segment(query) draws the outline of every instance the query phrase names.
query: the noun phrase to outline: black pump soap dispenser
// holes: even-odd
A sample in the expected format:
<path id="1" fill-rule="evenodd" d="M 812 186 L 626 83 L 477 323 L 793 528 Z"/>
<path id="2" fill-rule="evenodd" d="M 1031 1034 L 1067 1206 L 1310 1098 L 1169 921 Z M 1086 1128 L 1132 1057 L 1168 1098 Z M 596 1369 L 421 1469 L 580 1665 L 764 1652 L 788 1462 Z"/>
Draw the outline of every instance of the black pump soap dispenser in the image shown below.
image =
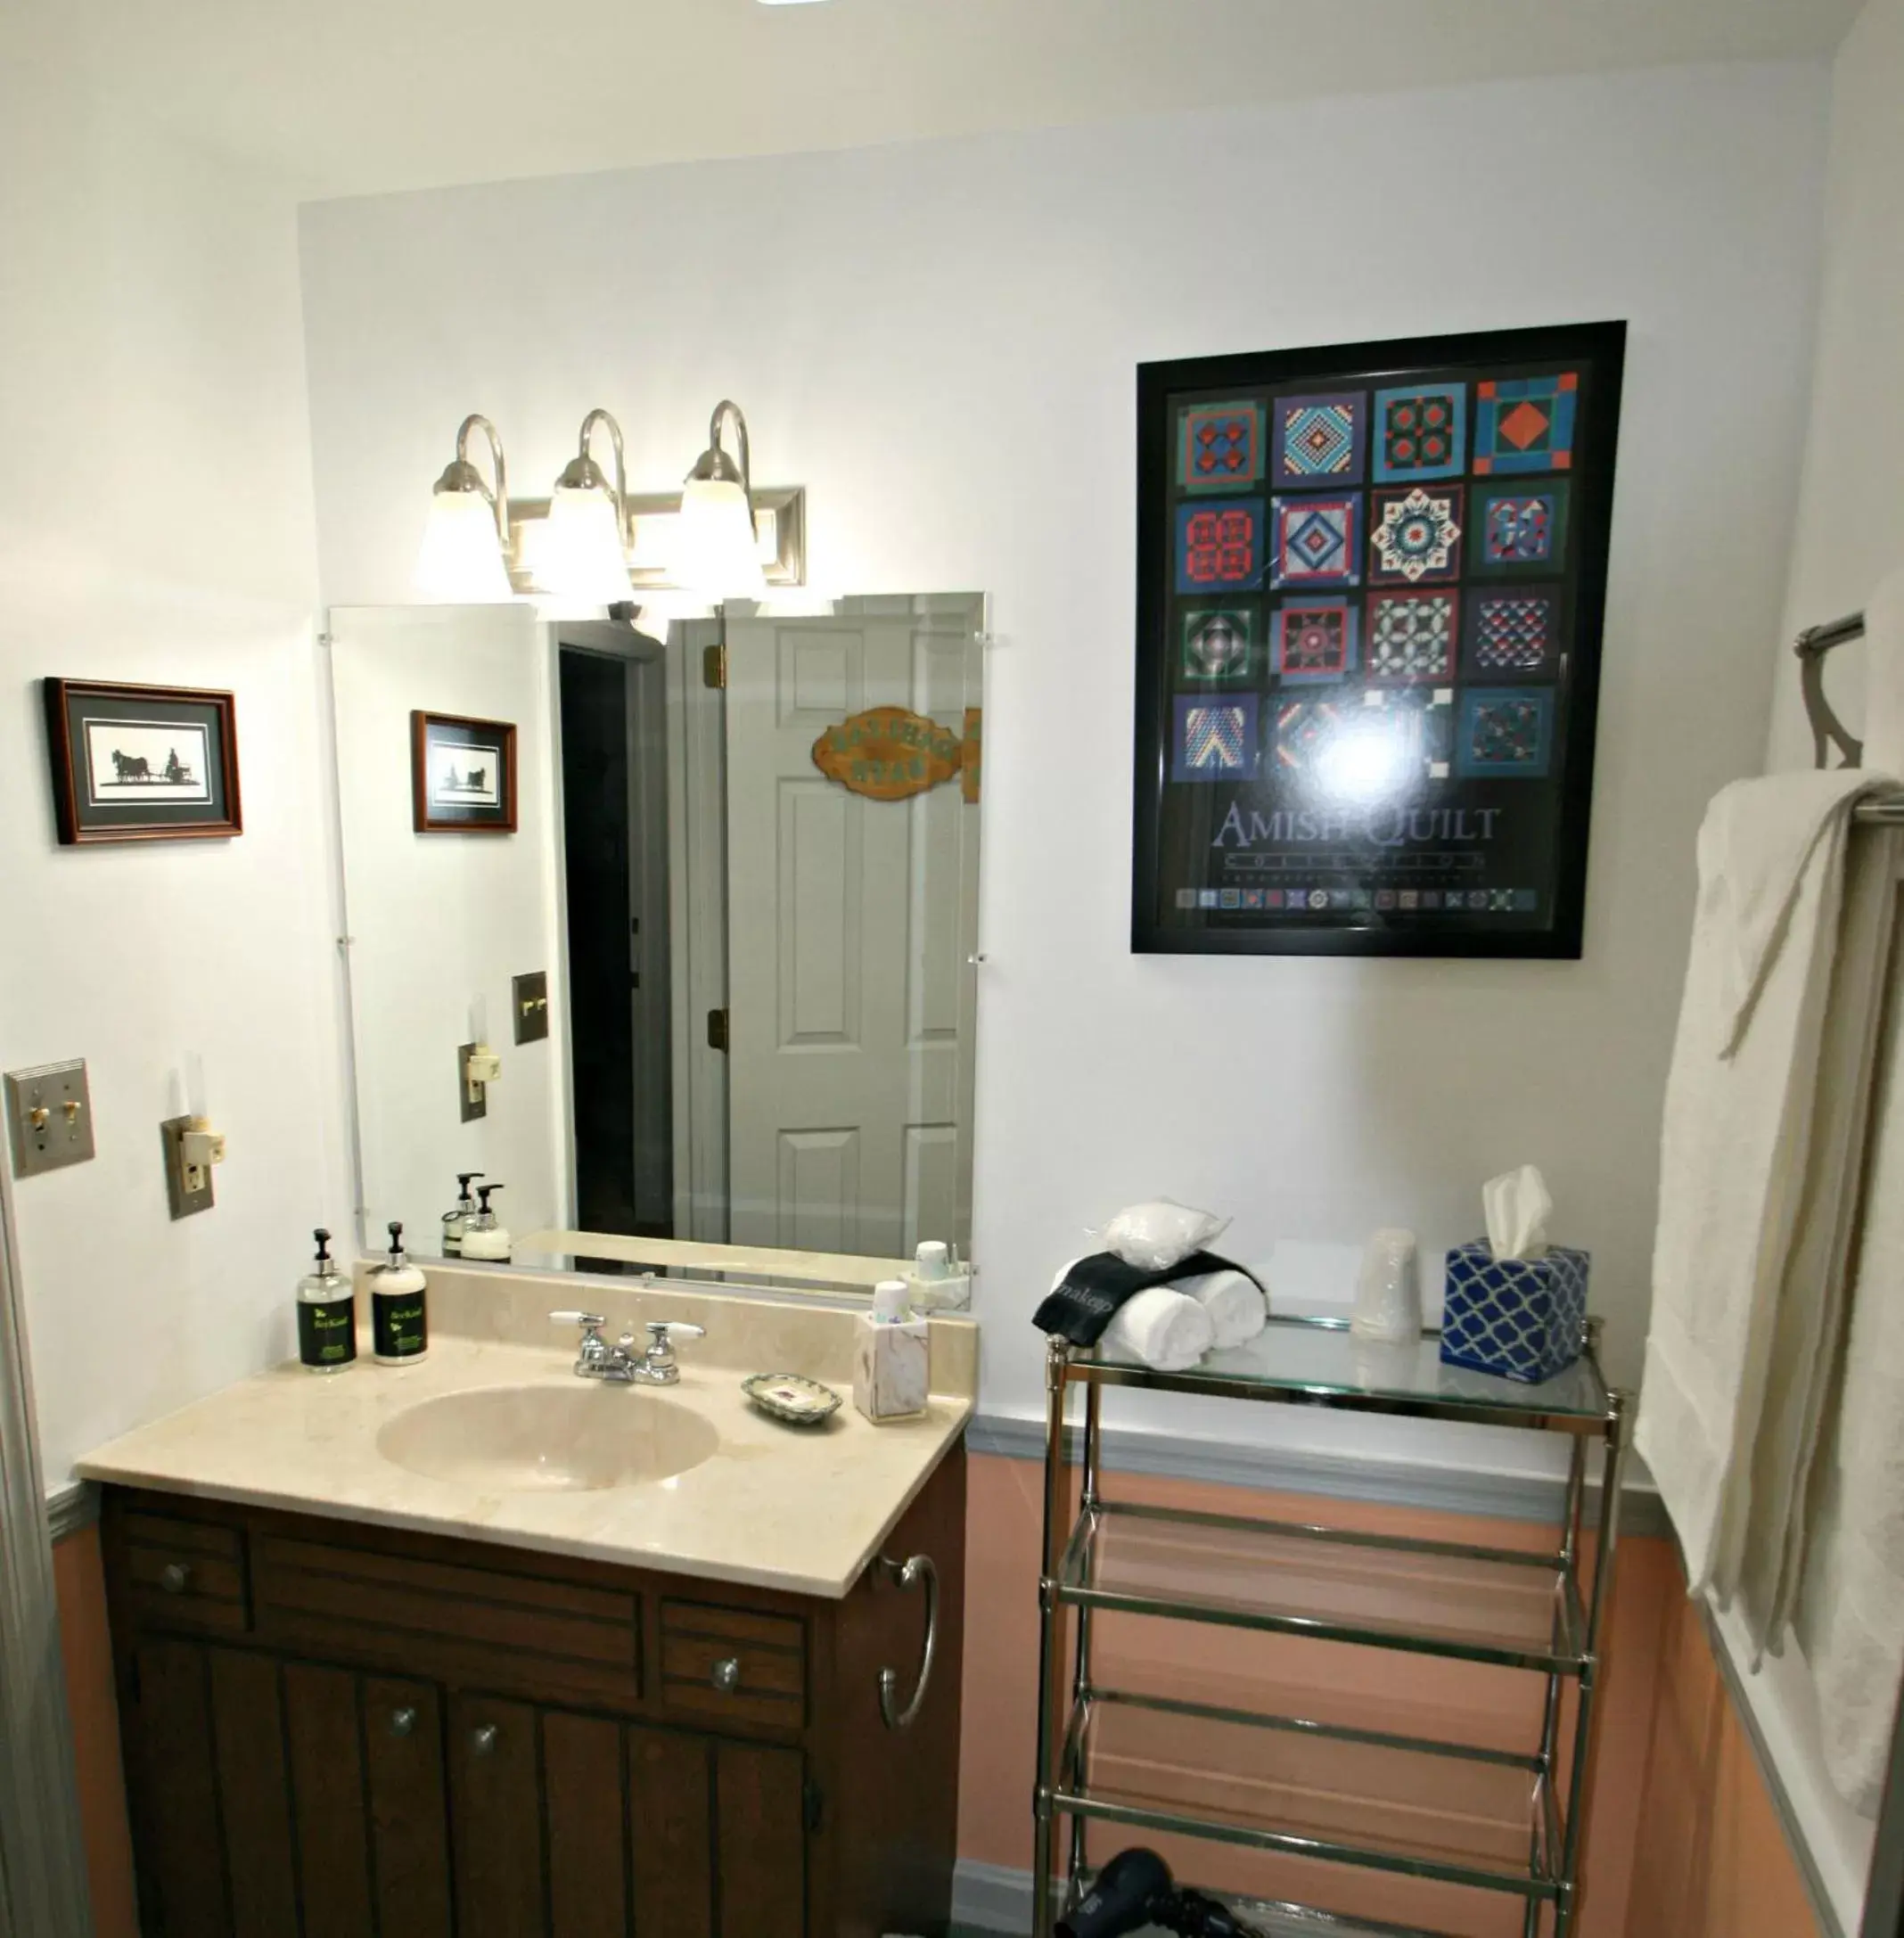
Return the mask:
<path id="1" fill-rule="evenodd" d="M 388 1228 L 391 1242 L 387 1262 L 374 1269 L 369 1276 L 372 1302 L 373 1355 L 380 1365 L 400 1366 L 420 1361 L 427 1353 L 426 1280 L 422 1271 L 409 1263 L 402 1243 L 403 1225 L 394 1220 Z"/>
<path id="2" fill-rule="evenodd" d="M 332 1234 L 320 1228 L 313 1233 L 317 1246 L 313 1271 L 300 1281 L 297 1296 L 300 1360 L 307 1368 L 318 1373 L 336 1373 L 349 1366 L 357 1359 L 356 1311 L 352 1283 L 339 1269 L 328 1252 Z"/>
<path id="3" fill-rule="evenodd" d="M 443 1214 L 441 1244 L 443 1256 L 457 1257 L 462 1255 L 464 1236 L 468 1223 L 475 1215 L 477 1207 L 471 1192 L 472 1182 L 487 1175 L 480 1172 L 456 1174 L 459 1189 L 459 1198 L 454 1209 Z"/>

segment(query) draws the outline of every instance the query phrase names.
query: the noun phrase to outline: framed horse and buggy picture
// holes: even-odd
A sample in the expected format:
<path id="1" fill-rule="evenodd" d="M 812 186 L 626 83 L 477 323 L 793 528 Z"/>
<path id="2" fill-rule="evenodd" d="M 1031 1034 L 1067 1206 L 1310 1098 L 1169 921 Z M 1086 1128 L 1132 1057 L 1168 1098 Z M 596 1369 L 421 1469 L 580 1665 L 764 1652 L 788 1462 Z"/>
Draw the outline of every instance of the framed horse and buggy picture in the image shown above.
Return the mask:
<path id="1" fill-rule="evenodd" d="M 243 831 L 234 694 L 229 692 L 49 677 L 42 681 L 56 828 L 62 845 L 235 836 Z"/>

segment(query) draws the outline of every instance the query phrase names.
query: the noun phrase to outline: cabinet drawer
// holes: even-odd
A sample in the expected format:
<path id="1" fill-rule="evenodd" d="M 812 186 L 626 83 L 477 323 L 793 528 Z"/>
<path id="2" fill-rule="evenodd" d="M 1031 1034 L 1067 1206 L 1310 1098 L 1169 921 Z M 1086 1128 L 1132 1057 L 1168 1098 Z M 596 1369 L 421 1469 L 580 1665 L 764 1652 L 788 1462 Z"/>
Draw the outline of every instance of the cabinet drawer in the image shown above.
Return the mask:
<path id="1" fill-rule="evenodd" d="M 479 1677 L 489 1687 L 552 1687 L 620 1703 L 639 1699 L 640 1603 L 638 1596 L 494 1569 L 429 1561 L 268 1534 L 254 1544 L 254 1589 L 260 1636 L 349 1659 L 395 1662 L 414 1672 Z"/>
<path id="2" fill-rule="evenodd" d="M 805 1624 L 798 1619 L 669 1598 L 661 1605 L 662 1702 L 675 1711 L 797 1729 L 805 1722 L 806 1664 Z"/>
<path id="3" fill-rule="evenodd" d="M 126 1569 L 134 1604 L 142 1615 L 166 1625 L 223 1632 L 244 1632 L 250 1625 L 244 1539 L 241 1532 L 218 1525 L 134 1511 L 124 1517 Z"/>

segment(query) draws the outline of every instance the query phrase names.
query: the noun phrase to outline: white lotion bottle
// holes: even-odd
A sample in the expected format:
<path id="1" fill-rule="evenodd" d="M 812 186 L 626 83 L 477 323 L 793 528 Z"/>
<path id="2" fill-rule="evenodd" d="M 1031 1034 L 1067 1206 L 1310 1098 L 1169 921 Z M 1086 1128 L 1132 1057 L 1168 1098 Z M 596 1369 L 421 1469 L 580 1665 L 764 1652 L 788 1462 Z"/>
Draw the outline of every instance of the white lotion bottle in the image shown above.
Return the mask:
<path id="1" fill-rule="evenodd" d="M 513 1237 L 507 1228 L 501 1224 L 490 1203 L 491 1194 L 505 1188 L 500 1183 L 478 1186 L 479 1211 L 466 1222 L 463 1236 L 461 1255 L 464 1260 L 494 1262 L 509 1262 L 512 1258 Z"/>
<path id="2" fill-rule="evenodd" d="M 926 1412 L 929 1394 L 930 1348 L 928 1322 L 910 1311 L 907 1281 L 896 1278 L 881 1282 L 874 1290 L 872 1310 L 856 1319 L 854 1401 L 860 1413 L 875 1424 L 917 1417 Z"/>

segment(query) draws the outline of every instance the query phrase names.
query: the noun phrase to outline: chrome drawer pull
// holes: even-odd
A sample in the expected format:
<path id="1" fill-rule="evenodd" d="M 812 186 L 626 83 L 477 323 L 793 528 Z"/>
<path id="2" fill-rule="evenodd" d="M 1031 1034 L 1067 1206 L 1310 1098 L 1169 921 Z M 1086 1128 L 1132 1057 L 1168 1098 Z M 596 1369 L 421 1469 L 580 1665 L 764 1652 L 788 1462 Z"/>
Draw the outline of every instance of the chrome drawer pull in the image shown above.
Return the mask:
<path id="1" fill-rule="evenodd" d="M 166 1593 L 176 1596 L 185 1593 L 190 1582 L 191 1572 L 189 1565 L 174 1561 L 164 1567 L 160 1577 L 160 1586 Z"/>
<path id="2" fill-rule="evenodd" d="M 390 1732 L 396 1737 L 406 1737 L 412 1734 L 418 1720 L 418 1712 L 415 1707 L 406 1705 L 394 1711 L 390 1719 Z"/>
<path id="3" fill-rule="evenodd" d="M 715 1689 L 723 1693 L 731 1693 L 739 1688 L 742 1675 L 741 1663 L 737 1657 L 729 1657 L 714 1663 L 710 1679 Z"/>
<path id="4" fill-rule="evenodd" d="M 878 1564 L 902 1589 L 908 1589 L 923 1581 L 925 1594 L 925 1631 L 917 1679 L 911 1696 L 902 1710 L 898 1704 L 899 1675 L 891 1668 L 879 1671 L 879 1694 L 882 1717 L 889 1729 L 907 1730 L 916 1719 L 928 1689 L 935 1656 L 939 1605 L 939 1577 L 931 1557 L 921 1553 L 901 1564 L 882 1555 Z"/>
<path id="5" fill-rule="evenodd" d="M 497 1725 L 486 1724 L 476 1729 L 472 1735 L 472 1747 L 477 1755 L 488 1755 L 493 1753 L 497 1744 L 499 1733 Z"/>

